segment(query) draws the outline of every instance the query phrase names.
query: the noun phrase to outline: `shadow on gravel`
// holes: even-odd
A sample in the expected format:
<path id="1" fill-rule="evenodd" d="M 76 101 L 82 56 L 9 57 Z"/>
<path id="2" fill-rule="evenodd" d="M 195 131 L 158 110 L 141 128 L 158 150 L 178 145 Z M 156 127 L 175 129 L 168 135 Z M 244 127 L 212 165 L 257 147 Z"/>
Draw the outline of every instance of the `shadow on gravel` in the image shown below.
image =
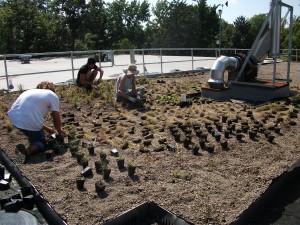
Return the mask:
<path id="1" fill-rule="evenodd" d="M 232 225 L 276 225 L 300 225 L 300 160 L 299 158 L 296 163 L 293 164 L 291 168 L 283 173 L 278 177 L 274 179 L 267 190 L 263 193 L 261 197 L 251 204 L 250 207 L 243 212 L 236 221 L 233 222 Z"/>

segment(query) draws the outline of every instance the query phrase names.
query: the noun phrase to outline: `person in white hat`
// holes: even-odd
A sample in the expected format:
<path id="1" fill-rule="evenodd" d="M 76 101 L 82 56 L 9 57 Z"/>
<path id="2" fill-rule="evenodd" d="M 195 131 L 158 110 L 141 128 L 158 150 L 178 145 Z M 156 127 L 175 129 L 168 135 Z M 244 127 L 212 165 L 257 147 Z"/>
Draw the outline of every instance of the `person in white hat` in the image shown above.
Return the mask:
<path id="1" fill-rule="evenodd" d="M 133 103 L 135 103 L 137 100 L 138 96 L 136 86 L 136 75 L 140 74 L 139 73 L 139 70 L 137 70 L 137 66 L 134 64 L 130 64 L 127 69 L 123 69 L 124 73 L 124 74 L 118 77 L 116 84 L 116 93 L 117 97 L 116 100 L 118 101 L 127 100 Z"/>

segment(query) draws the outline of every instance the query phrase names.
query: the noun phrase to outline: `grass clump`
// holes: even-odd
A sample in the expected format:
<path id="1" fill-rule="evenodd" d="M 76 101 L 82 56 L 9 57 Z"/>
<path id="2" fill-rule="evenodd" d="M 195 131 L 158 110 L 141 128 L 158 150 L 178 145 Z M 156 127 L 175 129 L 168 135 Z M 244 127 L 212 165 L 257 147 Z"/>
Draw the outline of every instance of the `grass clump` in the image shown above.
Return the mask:
<path id="1" fill-rule="evenodd" d="M 180 178 L 180 174 L 179 171 L 175 170 L 171 172 L 171 176 L 175 178 Z"/>
<path id="2" fill-rule="evenodd" d="M 268 111 L 270 110 L 278 112 L 282 111 L 286 111 L 287 109 L 287 108 L 284 104 L 280 103 L 269 103 L 271 104 L 267 104 L 262 106 L 257 107 L 256 110 L 258 112 Z"/>

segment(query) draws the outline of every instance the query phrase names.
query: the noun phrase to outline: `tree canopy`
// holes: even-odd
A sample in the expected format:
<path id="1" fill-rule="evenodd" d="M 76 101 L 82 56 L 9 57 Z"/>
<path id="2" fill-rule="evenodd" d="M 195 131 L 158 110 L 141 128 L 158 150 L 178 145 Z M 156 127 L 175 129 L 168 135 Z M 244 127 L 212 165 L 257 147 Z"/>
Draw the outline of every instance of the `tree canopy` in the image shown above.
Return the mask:
<path id="1" fill-rule="evenodd" d="M 59 51 L 121 49 L 140 48 L 210 48 L 217 47 L 216 42 L 219 34 L 220 22 L 222 27 L 221 40 L 221 48 L 250 48 L 267 14 L 256 15 L 249 19 L 239 15 L 231 25 L 218 17 L 216 5 L 209 6 L 206 0 L 194 0 L 194 4 L 187 4 L 185 0 L 158 0 L 155 6 L 151 7 L 147 0 L 138 1 L 116 0 L 110 3 L 100 0 L 2 0 L 0 4 L 0 54 Z M 295 16 L 293 26 L 293 48 L 300 48 L 300 18 Z M 283 25 L 281 34 L 282 48 L 288 48 L 289 32 Z"/>

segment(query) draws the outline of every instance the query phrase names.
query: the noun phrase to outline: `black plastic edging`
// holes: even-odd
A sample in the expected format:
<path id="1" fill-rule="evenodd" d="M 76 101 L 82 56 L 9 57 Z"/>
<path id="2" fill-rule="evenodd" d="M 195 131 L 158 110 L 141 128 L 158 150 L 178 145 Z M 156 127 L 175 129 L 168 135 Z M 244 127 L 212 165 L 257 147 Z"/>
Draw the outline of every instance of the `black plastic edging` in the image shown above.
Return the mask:
<path id="1" fill-rule="evenodd" d="M 238 225 L 253 224 L 248 222 L 253 218 L 253 217 L 259 213 L 264 209 L 274 196 L 278 195 L 278 193 L 280 193 L 287 183 L 295 177 L 299 177 L 300 171 L 300 159 L 297 159 L 297 160 L 288 170 L 283 172 L 282 174 L 275 178 L 273 180 L 269 186 L 263 194 L 254 202 L 234 221 L 229 225 Z"/>
<path id="2" fill-rule="evenodd" d="M 54 210 L 50 205 L 41 195 L 37 195 L 35 198 L 36 202 L 36 205 L 39 211 L 44 217 L 47 222 L 51 225 L 67 225 L 67 224 Z"/>
<path id="3" fill-rule="evenodd" d="M 32 184 L 19 169 L 16 165 L 16 164 L 12 162 L 2 149 L 0 147 L 0 160 L 1 162 L 12 175 L 14 177 L 21 187 L 23 186 L 28 187 L 30 186 L 34 192 L 33 194 L 35 199 L 36 206 L 47 222 L 52 225 L 67 225 L 67 224 L 54 210 L 50 205 L 41 195 Z"/>
<path id="4" fill-rule="evenodd" d="M 8 157 L 1 148 L 0 150 L 0 160 L 1 162 L 6 168 L 15 178 L 21 187 L 27 187 L 32 186 L 31 184 L 25 176 L 22 176 L 20 171 L 17 167 Z M 17 175 L 19 176 L 14 176 Z"/>

